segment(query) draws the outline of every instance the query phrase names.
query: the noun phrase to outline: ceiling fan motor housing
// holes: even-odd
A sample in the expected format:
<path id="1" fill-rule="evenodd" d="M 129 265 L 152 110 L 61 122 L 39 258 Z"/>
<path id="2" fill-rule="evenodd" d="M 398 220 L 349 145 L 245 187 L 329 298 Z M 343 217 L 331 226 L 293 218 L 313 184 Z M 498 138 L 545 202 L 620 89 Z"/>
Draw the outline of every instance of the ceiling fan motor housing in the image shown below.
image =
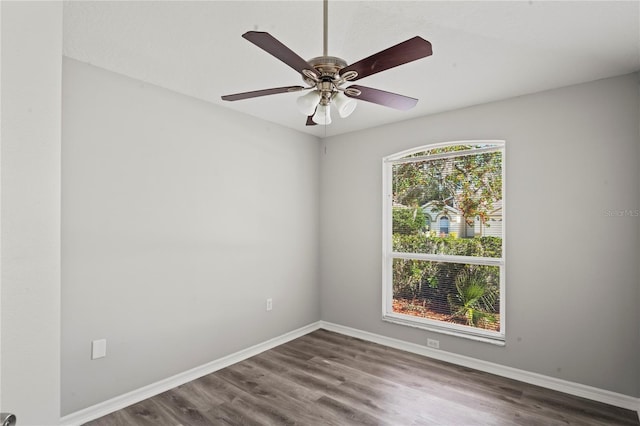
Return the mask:
<path id="1" fill-rule="evenodd" d="M 339 71 L 347 66 L 347 62 L 340 58 L 332 56 L 322 56 L 320 57 L 315 57 L 308 61 L 310 65 L 311 65 L 317 70 L 321 77 L 329 76 L 335 79 L 339 72 Z"/>
<path id="2" fill-rule="evenodd" d="M 315 86 L 321 95 L 320 104 L 327 105 L 338 90 L 339 86 L 346 80 L 338 74 L 341 70 L 347 66 L 347 62 L 341 58 L 333 56 L 319 56 L 311 59 L 307 62 L 315 68 L 316 74 L 309 70 L 309 72 L 303 72 L 303 80 L 310 86 Z"/>

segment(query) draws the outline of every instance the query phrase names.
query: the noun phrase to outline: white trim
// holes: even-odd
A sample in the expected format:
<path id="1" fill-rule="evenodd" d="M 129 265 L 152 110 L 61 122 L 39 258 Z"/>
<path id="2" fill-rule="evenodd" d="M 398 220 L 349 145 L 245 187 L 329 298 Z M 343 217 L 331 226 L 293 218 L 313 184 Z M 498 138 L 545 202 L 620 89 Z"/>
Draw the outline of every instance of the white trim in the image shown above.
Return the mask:
<path id="1" fill-rule="evenodd" d="M 380 335 L 325 321 L 318 321 L 308 325 L 198 367 L 73 413 L 61 418 L 60 425 L 69 426 L 80 425 L 146 399 L 203 376 L 209 374 L 317 330 L 323 329 L 416 354 L 531 384 L 623 408 L 637 411 L 640 419 L 640 399 L 625 395 L 547 376 L 468 357 Z"/>
<path id="2" fill-rule="evenodd" d="M 392 211 L 393 207 L 392 190 L 392 178 L 391 165 L 387 164 L 383 158 L 382 165 L 382 187 L 383 191 L 382 214 L 382 226 L 381 230 L 382 234 L 382 266 L 381 270 L 382 274 L 382 314 L 392 310 L 392 289 L 387 287 L 385 283 L 392 282 L 392 272 L 393 268 L 392 263 L 392 257 L 389 255 L 392 251 L 392 233 L 387 231 L 392 229 L 392 214 L 387 212 Z"/>
<path id="3" fill-rule="evenodd" d="M 391 254 L 392 258 L 423 260 L 427 261 L 469 264 L 495 266 L 503 266 L 505 263 L 503 258 L 493 258 L 476 256 L 448 255 L 424 253 L 402 252 L 397 252 L 393 251 Z"/>
<path id="4" fill-rule="evenodd" d="M 390 312 L 382 316 L 382 320 L 393 323 L 416 328 L 463 338 L 491 344 L 499 346 L 506 346 L 505 337 L 503 333 L 499 332 L 481 329 L 477 329 L 464 325 L 448 323 L 446 327 L 442 327 L 443 322 L 426 318 L 412 316 Z"/>
<path id="5" fill-rule="evenodd" d="M 189 370 L 124 394 L 60 418 L 60 425 L 71 426 L 81 425 L 85 423 L 144 400 L 181 385 L 234 364 L 312 332 L 320 328 L 320 322 L 318 321 L 271 339 Z"/>
<path id="6" fill-rule="evenodd" d="M 396 153 L 384 157 L 383 162 L 391 161 L 405 157 L 425 150 L 427 146 L 431 149 L 439 148 L 454 145 L 478 145 L 485 144 L 500 145 L 505 146 L 505 140 L 457 140 L 459 141 L 454 141 L 435 143 L 430 143 L 417 147 L 412 148 Z"/>
<path id="7" fill-rule="evenodd" d="M 364 331 L 320 320 L 320 328 L 386 346 L 435 359 L 466 367 L 531 384 L 572 395 L 623 408 L 637 411 L 640 419 L 640 399 L 626 395 L 548 376 L 473 358 L 441 350 L 432 349 L 428 347 Z"/>
<path id="8" fill-rule="evenodd" d="M 415 157 L 391 159 L 387 159 L 385 162 L 392 164 L 402 164 L 419 162 L 426 161 L 431 161 L 444 158 L 450 158 L 452 152 L 444 152 L 446 153 L 424 155 L 419 157 Z M 455 151 L 457 157 L 475 155 L 483 153 L 496 152 L 501 150 L 503 146 L 496 145 L 488 147 L 483 148 L 479 148 L 462 151 Z"/>
<path id="9" fill-rule="evenodd" d="M 500 332 L 504 338 L 507 332 L 507 309 L 506 302 L 508 294 L 506 279 L 507 275 L 507 259 L 506 220 L 507 190 L 506 186 L 507 182 L 506 172 L 507 158 L 507 143 L 503 140 L 502 161 L 502 203 L 501 220 L 500 224 L 501 228 L 501 235 L 502 249 L 501 253 L 503 263 L 501 267 L 500 278 Z"/>

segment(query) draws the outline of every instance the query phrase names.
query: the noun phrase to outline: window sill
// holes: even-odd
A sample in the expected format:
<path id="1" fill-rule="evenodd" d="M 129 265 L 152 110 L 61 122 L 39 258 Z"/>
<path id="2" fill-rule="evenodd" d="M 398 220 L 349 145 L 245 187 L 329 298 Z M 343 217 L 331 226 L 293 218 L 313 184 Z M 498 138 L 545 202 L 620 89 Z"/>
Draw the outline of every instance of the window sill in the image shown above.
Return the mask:
<path id="1" fill-rule="evenodd" d="M 493 336 L 484 336 L 468 332 L 460 331 L 452 328 L 433 325 L 405 318 L 404 316 L 389 314 L 383 315 L 382 320 L 387 322 L 421 329 L 437 333 L 444 334 L 480 342 L 504 347 L 506 344 L 504 335 L 492 337 Z"/>

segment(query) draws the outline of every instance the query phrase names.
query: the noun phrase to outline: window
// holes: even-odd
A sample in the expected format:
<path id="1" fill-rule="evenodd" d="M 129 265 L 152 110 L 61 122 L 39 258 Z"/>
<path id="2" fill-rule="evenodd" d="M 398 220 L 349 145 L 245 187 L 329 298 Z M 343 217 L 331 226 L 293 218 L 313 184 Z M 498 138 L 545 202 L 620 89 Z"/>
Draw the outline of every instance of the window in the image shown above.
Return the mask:
<path id="1" fill-rule="evenodd" d="M 449 234 L 449 218 L 446 216 L 442 216 L 440 219 L 440 224 L 439 228 L 440 234 L 447 235 Z"/>
<path id="2" fill-rule="evenodd" d="M 388 321 L 498 344 L 504 344 L 505 320 L 504 196 L 504 141 L 465 141 L 424 146 L 383 158 L 383 318 Z M 433 224 L 426 218 L 435 218 Z"/>

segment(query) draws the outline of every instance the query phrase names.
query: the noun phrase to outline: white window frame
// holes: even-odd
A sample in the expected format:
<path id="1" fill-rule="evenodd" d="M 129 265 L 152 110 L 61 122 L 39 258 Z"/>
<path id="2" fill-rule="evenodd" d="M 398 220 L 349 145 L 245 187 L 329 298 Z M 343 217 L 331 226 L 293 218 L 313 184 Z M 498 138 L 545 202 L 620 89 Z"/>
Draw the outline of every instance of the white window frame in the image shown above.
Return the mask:
<path id="1" fill-rule="evenodd" d="M 383 257 L 382 274 L 382 319 L 385 321 L 483 342 L 504 346 L 506 333 L 506 293 L 505 289 L 506 273 L 506 235 L 505 230 L 506 194 L 505 187 L 506 153 L 504 140 L 463 140 L 423 145 L 384 157 L 382 162 L 383 190 L 383 200 L 382 253 Z M 502 258 L 494 258 L 418 253 L 406 253 L 394 252 L 392 246 L 392 204 L 393 200 L 392 187 L 393 165 L 399 163 L 414 162 L 437 158 L 450 157 L 453 153 L 440 154 L 428 156 L 405 158 L 420 152 L 453 145 L 489 145 L 491 147 L 455 152 L 457 156 L 482 152 L 491 152 L 500 151 L 502 155 Z M 500 331 L 494 331 L 402 314 L 393 312 L 392 304 L 393 300 L 393 261 L 395 259 L 409 259 L 468 264 L 498 266 L 500 270 Z"/>

